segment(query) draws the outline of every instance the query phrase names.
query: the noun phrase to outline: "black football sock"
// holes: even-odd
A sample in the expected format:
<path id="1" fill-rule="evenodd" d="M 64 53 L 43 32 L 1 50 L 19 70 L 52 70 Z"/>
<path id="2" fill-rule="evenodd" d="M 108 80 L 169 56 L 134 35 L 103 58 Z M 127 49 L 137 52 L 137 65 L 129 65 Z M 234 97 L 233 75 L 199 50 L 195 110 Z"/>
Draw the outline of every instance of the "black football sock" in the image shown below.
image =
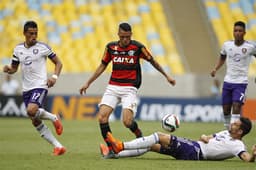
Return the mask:
<path id="1" fill-rule="evenodd" d="M 100 128 L 102 136 L 107 145 L 110 150 L 112 150 L 112 146 L 110 142 L 107 141 L 107 133 L 110 132 L 111 132 L 111 130 L 108 121 L 107 123 L 106 123 L 101 124 L 100 122 Z"/>
<path id="2" fill-rule="evenodd" d="M 136 121 L 133 121 L 130 127 L 128 128 L 135 134 L 136 138 L 142 137 L 143 136 L 141 131 L 138 127 L 138 125 Z"/>

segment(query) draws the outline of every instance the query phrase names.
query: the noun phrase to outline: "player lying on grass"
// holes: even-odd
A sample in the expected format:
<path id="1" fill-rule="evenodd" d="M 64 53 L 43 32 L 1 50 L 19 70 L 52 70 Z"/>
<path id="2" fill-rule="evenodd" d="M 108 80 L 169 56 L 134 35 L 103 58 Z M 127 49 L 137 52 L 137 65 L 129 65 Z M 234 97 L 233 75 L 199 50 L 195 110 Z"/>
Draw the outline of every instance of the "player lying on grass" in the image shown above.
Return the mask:
<path id="1" fill-rule="evenodd" d="M 174 136 L 174 135 L 157 132 L 149 136 L 138 138 L 134 140 L 127 142 L 122 142 L 114 138 L 111 133 L 108 133 L 107 138 L 111 143 L 116 154 L 114 158 L 138 156 L 150 151 L 156 152 L 162 154 L 169 155 L 179 160 L 222 160 L 232 158 L 236 156 L 243 160 L 247 162 L 254 162 L 256 155 L 256 145 L 253 146 L 252 150 L 252 154 L 248 153 L 245 145 L 242 140 L 242 137 L 250 132 L 252 125 L 251 121 L 247 118 L 242 117 L 233 123 L 232 123 L 229 130 L 226 130 L 207 136 L 203 134 L 198 141 L 191 140 Z"/>

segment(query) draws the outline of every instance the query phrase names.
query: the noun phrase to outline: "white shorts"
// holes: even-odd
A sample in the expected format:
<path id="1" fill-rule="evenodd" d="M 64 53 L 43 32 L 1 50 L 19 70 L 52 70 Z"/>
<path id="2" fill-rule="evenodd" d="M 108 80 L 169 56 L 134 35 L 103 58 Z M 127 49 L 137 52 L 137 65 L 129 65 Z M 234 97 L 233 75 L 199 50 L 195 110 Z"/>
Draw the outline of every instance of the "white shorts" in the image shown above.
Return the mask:
<path id="1" fill-rule="evenodd" d="M 123 109 L 125 108 L 128 109 L 132 110 L 134 114 L 136 113 L 137 109 L 137 89 L 136 87 L 128 86 L 124 86 L 108 85 L 99 105 L 99 106 L 103 104 L 107 105 L 115 109 L 115 107 L 119 104 L 121 104 Z"/>

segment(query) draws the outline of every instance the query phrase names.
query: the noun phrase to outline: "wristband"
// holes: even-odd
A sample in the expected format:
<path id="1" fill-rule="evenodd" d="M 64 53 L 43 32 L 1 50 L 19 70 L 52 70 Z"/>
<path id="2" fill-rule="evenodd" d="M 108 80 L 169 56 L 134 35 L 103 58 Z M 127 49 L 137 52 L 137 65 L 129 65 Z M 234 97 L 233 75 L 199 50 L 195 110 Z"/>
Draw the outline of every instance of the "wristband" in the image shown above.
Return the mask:
<path id="1" fill-rule="evenodd" d="M 53 78 L 57 80 L 58 78 L 59 77 L 55 74 L 53 74 L 52 77 Z"/>

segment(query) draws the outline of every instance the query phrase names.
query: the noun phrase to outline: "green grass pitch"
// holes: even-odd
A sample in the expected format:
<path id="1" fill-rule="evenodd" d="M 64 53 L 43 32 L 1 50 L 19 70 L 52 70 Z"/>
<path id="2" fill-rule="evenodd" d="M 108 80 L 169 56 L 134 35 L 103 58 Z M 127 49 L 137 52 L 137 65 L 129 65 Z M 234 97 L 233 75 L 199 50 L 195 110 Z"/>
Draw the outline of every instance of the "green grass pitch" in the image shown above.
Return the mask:
<path id="1" fill-rule="evenodd" d="M 51 155 L 52 151 L 52 146 L 42 139 L 32 126 L 29 119 L 19 118 L 0 118 L 0 169 L 3 170 L 102 170 L 145 170 L 201 170 L 249 170 L 256 169 L 256 163 L 246 163 L 241 161 L 237 158 L 223 161 L 184 161 L 176 160 L 171 157 L 154 153 L 147 153 L 139 157 L 116 159 L 110 159 L 106 160 L 101 158 L 99 151 L 99 144 L 103 142 L 100 133 L 97 121 L 95 120 L 77 121 L 63 121 L 64 129 L 62 136 L 58 136 L 59 141 L 68 148 L 66 154 L 61 156 L 56 157 Z M 213 133 L 223 128 L 223 123 L 187 123 L 181 122 L 181 126 L 174 134 L 178 136 L 187 137 L 196 140 L 202 133 L 209 134 Z M 120 121 L 111 122 L 112 131 L 115 137 L 124 140 L 130 140 L 135 137 L 124 127 Z M 139 125 L 143 131 L 144 135 L 148 135 L 156 131 L 162 131 L 160 122 L 151 122 L 139 121 Z M 244 138 L 244 140 L 248 147 L 250 152 L 253 143 L 256 143 L 255 133 L 256 131 L 254 126 L 252 132 Z M 50 121 L 46 121 L 47 126 L 56 134 Z"/>

